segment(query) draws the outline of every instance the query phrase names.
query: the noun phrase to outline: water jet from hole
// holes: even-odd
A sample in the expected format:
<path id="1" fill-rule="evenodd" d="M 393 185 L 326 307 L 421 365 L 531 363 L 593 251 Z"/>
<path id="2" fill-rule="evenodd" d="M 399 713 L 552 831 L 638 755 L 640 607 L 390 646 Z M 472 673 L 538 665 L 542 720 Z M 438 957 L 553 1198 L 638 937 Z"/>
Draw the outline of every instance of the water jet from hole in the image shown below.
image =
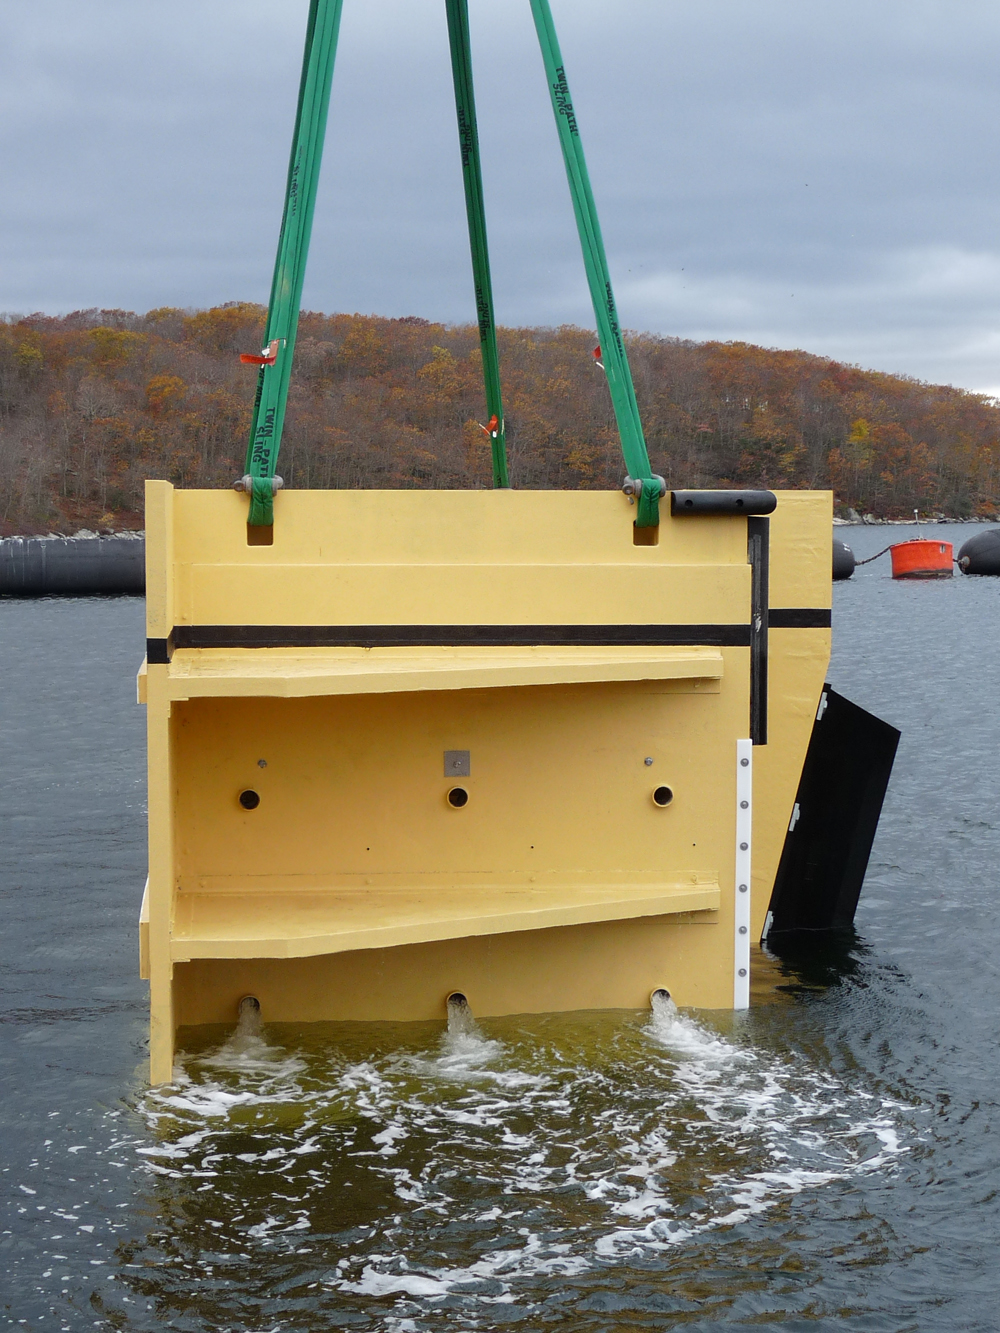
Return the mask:
<path id="1" fill-rule="evenodd" d="M 238 1007 L 238 1020 L 235 1035 L 236 1040 L 259 1037 L 261 1028 L 261 1007 L 258 999 L 250 994 L 242 998 Z"/>

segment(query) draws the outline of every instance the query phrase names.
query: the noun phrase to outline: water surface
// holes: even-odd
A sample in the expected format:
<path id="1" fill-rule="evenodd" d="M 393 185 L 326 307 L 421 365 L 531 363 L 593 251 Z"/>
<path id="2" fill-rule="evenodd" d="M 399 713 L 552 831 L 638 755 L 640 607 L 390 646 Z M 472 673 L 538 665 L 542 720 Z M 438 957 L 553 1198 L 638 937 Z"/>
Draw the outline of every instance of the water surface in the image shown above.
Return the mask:
<path id="1" fill-rule="evenodd" d="M 146 987 L 136 978 L 136 913 L 145 871 L 143 713 L 134 703 L 134 674 L 142 648 L 142 604 L 134 599 L 0 600 L 3 821 L 2 904 L 0 1317 L 20 1328 L 155 1330 L 419 1330 L 563 1327 L 575 1330 L 794 1328 L 993 1330 L 998 1327 L 998 958 L 1000 579 L 893 584 L 886 556 L 835 588 L 833 685 L 904 731 L 852 943 L 803 960 L 757 957 L 750 1014 L 605 1013 L 502 1019 L 447 1033 L 442 1024 L 267 1026 L 257 1035 L 208 1028 L 188 1035 L 178 1083 L 151 1093 L 144 1088 Z M 860 558 L 912 533 L 900 528 L 840 529 Z M 927 528 L 959 544 L 977 528 Z"/>

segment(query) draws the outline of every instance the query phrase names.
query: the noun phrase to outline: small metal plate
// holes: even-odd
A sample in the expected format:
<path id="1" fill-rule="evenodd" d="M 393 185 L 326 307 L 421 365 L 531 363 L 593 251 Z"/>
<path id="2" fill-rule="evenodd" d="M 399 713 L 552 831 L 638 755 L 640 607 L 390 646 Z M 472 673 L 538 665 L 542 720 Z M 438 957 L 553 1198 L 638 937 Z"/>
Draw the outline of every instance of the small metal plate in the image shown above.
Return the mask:
<path id="1" fill-rule="evenodd" d="M 470 750 L 445 750 L 444 755 L 444 774 L 445 778 L 456 777 L 467 777 L 471 775 L 471 767 Z"/>

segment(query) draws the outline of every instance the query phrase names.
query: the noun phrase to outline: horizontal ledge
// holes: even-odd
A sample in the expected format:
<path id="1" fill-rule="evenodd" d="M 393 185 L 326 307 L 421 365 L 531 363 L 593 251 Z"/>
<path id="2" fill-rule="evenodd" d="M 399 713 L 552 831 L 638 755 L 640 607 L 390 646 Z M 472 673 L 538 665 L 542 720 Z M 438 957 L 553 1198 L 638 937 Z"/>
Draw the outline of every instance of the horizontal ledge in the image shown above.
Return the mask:
<path id="1" fill-rule="evenodd" d="M 253 893 L 227 891 L 214 893 L 182 892 L 178 895 L 171 953 L 174 962 L 199 958 L 300 957 L 633 918 L 717 911 L 720 903 L 719 884 L 655 885 L 646 884 L 596 888 L 592 886 L 533 887 L 457 886 L 430 891 L 378 890 Z"/>
<path id="2" fill-rule="evenodd" d="M 720 680 L 725 666 L 720 650 L 709 648 L 668 649 L 655 652 L 634 648 L 597 650 L 561 648 L 481 649 L 428 648 L 418 651 L 394 648 L 354 649 L 177 650 L 167 670 L 168 694 L 171 699 L 236 696 L 295 697 L 312 695 L 359 694 L 622 681 Z"/>

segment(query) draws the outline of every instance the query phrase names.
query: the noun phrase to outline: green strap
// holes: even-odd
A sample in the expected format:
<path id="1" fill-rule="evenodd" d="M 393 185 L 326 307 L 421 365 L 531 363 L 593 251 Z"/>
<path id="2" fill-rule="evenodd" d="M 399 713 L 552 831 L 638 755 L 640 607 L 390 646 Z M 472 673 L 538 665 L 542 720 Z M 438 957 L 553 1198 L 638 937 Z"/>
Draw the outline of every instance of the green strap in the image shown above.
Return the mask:
<path id="1" fill-rule="evenodd" d="M 633 481 L 642 483 L 638 498 L 636 527 L 656 526 L 659 521 L 660 480 L 652 473 L 642 429 L 634 387 L 619 324 L 604 247 L 575 114 L 548 0 L 529 0 L 541 48 L 564 159 L 596 319 L 602 355 L 627 470 Z"/>
<path id="2" fill-rule="evenodd" d="M 467 0 L 445 0 L 449 34 L 477 312 L 491 445 L 494 487 L 509 486 L 505 441 L 505 426 L 502 402 L 494 309 L 489 261 L 471 57 Z"/>
<path id="3" fill-rule="evenodd" d="M 283 427 L 325 131 L 343 0 L 310 0 L 303 65 L 280 235 L 269 304 L 264 347 L 277 343 L 275 362 L 261 365 L 245 469 L 252 481 L 248 524 L 259 526 L 273 523 L 273 491 L 271 480 L 275 474 Z"/>

